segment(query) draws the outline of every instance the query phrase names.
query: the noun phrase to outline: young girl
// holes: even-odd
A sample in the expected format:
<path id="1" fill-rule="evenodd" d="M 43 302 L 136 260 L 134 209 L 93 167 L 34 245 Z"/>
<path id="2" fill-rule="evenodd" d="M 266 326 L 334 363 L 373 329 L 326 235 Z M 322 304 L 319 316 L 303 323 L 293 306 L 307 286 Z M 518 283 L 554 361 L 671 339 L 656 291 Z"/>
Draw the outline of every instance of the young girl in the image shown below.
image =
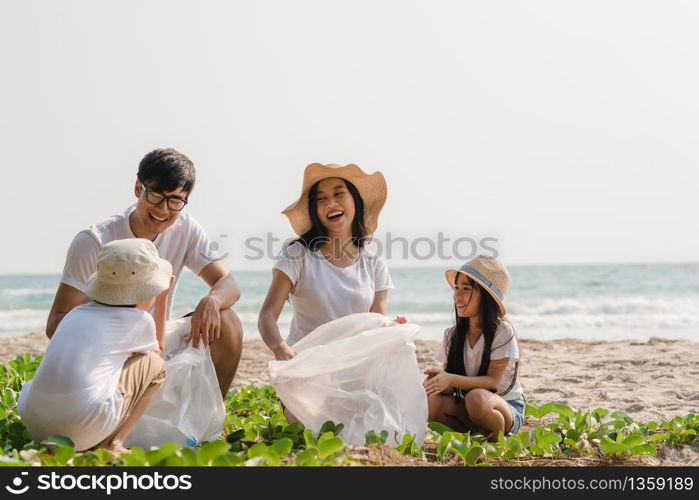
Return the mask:
<path id="1" fill-rule="evenodd" d="M 295 356 L 292 345 L 322 324 L 353 313 L 366 312 L 386 313 L 388 292 L 393 286 L 385 261 L 364 248 L 368 237 L 376 230 L 379 213 L 385 202 L 387 193 L 385 179 L 381 173 L 366 174 L 356 165 L 325 165 L 314 163 L 305 168 L 301 197 L 284 211 L 299 238 L 286 247 L 274 265 L 272 281 L 259 315 L 258 327 L 263 339 L 278 360 L 288 360 Z M 289 335 L 286 340 L 282 338 L 277 322 L 287 297 L 291 302 L 294 312 Z M 396 318 L 401 323 L 405 318 Z"/>
<path id="2" fill-rule="evenodd" d="M 482 429 L 490 433 L 491 439 L 495 440 L 499 433 L 517 433 L 523 424 L 525 401 L 522 388 L 518 379 L 518 367 L 519 353 L 515 330 L 507 318 L 503 298 L 509 287 L 510 277 L 504 265 L 492 257 L 479 255 L 456 270 L 447 270 L 446 277 L 454 292 L 453 296 L 456 315 L 455 325 L 445 330 L 444 339 L 436 359 L 443 363 L 443 369 L 429 369 L 425 371 L 427 377 L 423 384 L 428 395 L 429 421 L 440 422 L 457 431 L 475 430 Z"/>

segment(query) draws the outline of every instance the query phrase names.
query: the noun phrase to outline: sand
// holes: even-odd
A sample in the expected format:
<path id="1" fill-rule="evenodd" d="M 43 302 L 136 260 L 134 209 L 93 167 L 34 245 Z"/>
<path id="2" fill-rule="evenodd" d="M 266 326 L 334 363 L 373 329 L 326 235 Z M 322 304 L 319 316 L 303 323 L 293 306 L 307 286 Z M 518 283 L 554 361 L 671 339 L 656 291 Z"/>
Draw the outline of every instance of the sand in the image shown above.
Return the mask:
<path id="1" fill-rule="evenodd" d="M 633 341 L 593 342 L 570 339 L 546 341 L 520 340 L 520 379 L 528 401 L 538 404 L 549 402 L 561 402 L 576 408 L 592 408 L 602 407 L 612 410 L 623 410 L 638 422 L 645 422 L 663 417 L 685 416 L 689 413 L 699 413 L 699 342 L 653 338 L 646 342 Z M 261 385 L 269 382 L 267 362 L 274 358 L 261 340 L 246 340 L 240 365 L 233 384 L 233 388 L 251 384 Z M 44 335 L 34 333 L 0 339 L 0 363 L 4 363 L 23 353 L 42 353 L 48 341 Z M 695 444 L 670 452 L 676 455 L 661 457 L 663 464 L 699 465 L 699 444 Z M 436 341 L 417 341 L 417 356 L 420 367 L 437 366 L 433 359 L 439 345 Z"/>

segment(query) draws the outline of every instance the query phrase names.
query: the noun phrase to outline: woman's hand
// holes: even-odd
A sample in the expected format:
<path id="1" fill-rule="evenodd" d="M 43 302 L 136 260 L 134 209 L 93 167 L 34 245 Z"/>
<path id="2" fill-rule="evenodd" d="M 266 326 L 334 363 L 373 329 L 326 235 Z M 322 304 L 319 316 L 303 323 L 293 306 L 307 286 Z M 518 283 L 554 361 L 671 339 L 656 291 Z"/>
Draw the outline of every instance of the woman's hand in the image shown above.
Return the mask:
<path id="1" fill-rule="evenodd" d="M 398 324 L 406 324 L 408 321 L 406 317 L 402 316 L 396 316 L 395 320 L 394 321 Z"/>
<path id="2" fill-rule="evenodd" d="M 443 392 L 451 386 L 451 375 L 444 370 L 431 368 L 424 371 L 427 376 L 423 384 L 427 394 L 429 396 Z"/>
<path id="3" fill-rule="evenodd" d="M 296 354 L 294 350 L 285 342 L 287 341 L 281 341 L 283 342 L 273 349 L 272 350 L 277 361 L 278 360 L 289 360 L 293 358 Z"/>

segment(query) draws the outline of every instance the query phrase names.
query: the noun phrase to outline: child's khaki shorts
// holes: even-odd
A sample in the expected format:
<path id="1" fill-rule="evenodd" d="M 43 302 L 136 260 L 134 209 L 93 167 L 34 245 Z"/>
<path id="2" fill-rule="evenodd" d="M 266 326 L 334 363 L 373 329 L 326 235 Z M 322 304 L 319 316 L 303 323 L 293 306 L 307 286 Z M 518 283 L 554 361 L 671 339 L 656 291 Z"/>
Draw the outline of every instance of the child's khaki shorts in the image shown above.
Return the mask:
<path id="1" fill-rule="evenodd" d="M 143 398 L 151 395 L 161 387 L 165 380 L 166 376 L 166 372 L 165 363 L 161 356 L 156 353 L 140 354 L 130 357 L 125 363 L 119 381 L 118 388 L 123 396 L 123 404 L 119 423 L 119 427 L 123 422 L 131 413 L 136 404 Z"/>

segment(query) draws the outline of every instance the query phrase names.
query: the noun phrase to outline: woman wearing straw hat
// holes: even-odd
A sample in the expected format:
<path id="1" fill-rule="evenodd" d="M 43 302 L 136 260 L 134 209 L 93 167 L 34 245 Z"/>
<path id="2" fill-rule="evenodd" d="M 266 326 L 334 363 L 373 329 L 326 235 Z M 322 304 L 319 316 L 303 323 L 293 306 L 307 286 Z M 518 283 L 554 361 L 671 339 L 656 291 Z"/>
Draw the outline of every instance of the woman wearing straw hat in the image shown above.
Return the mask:
<path id="1" fill-rule="evenodd" d="M 387 293 L 393 286 L 385 261 L 380 257 L 365 250 L 366 238 L 376 231 L 379 215 L 387 196 L 386 182 L 381 172 L 366 174 L 356 164 L 342 165 L 312 163 L 305 168 L 301 196 L 284 211 L 299 238 L 284 248 L 273 268 L 273 279 L 259 315 L 258 327 L 263 339 L 279 361 L 294 358 L 293 344 L 322 324 L 353 313 L 366 312 L 387 313 Z M 289 336 L 283 340 L 277 322 L 287 297 L 291 301 L 294 311 Z M 405 318 L 397 317 L 397 322 L 405 322 Z"/>
<path id="2" fill-rule="evenodd" d="M 510 284 L 510 276 L 504 265 L 493 257 L 479 255 L 459 268 L 446 271 L 446 280 L 452 288 L 456 320 L 455 325 L 445 330 L 444 340 L 435 360 L 443 363 L 443 369 L 429 369 L 424 372 L 427 376 L 424 385 L 428 396 L 429 420 L 440 422 L 460 432 L 483 429 L 490 433 L 491 439 L 496 439 L 499 433 L 517 433 L 523 424 L 525 401 L 522 388 L 518 379 L 518 344 L 514 328 L 506 316 L 506 309 L 503 301 Z"/>

